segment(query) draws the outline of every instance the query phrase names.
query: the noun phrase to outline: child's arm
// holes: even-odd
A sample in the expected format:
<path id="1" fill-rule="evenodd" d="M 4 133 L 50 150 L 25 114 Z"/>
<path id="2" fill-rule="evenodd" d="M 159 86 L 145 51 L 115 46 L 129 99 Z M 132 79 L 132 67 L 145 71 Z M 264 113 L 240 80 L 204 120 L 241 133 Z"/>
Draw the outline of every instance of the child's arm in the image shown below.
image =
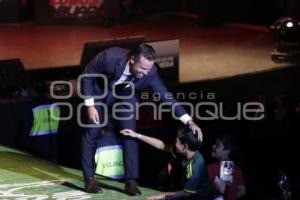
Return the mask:
<path id="1" fill-rule="evenodd" d="M 158 149 L 166 151 L 170 151 L 171 145 L 166 144 L 162 141 L 158 139 L 151 137 L 147 136 L 137 133 L 134 131 L 130 129 L 124 129 L 120 131 L 120 133 L 126 136 L 131 136 L 129 137 L 137 138 L 146 143 Z"/>
<path id="2" fill-rule="evenodd" d="M 156 195 L 150 196 L 145 199 L 148 200 L 155 200 L 172 199 L 188 199 L 188 198 L 190 195 L 191 194 L 186 192 L 182 190 L 181 191 L 169 192 L 162 192 Z"/>

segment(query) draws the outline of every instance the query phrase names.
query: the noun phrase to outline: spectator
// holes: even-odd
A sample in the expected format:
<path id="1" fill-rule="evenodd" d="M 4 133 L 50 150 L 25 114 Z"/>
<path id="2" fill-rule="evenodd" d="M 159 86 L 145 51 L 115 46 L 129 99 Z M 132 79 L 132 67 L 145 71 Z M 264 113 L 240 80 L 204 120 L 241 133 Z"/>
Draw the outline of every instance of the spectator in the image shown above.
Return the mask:
<path id="1" fill-rule="evenodd" d="M 201 154 L 198 150 L 201 144 L 197 138 L 189 128 L 185 128 L 178 131 L 176 141 L 174 145 L 169 145 L 158 139 L 139 134 L 129 129 L 125 129 L 120 132 L 124 135 L 139 139 L 144 142 L 158 149 L 167 151 L 171 153 L 173 157 L 179 159 L 181 154 L 184 157 L 181 161 L 181 165 L 184 170 L 184 177 L 180 177 L 184 180 L 183 182 L 183 186 L 180 190 L 173 192 L 162 192 L 156 195 L 148 197 L 147 200 L 164 199 L 198 199 L 205 200 L 210 198 L 210 185 L 207 172 L 205 166 L 205 162 Z"/>
<path id="2" fill-rule="evenodd" d="M 210 180 L 212 184 L 212 188 L 214 196 L 218 199 L 231 200 L 238 199 L 246 195 L 246 191 L 241 169 L 235 164 L 233 174 L 233 179 L 231 183 L 223 181 L 220 177 L 220 165 L 221 161 L 232 161 L 234 157 L 236 149 L 233 143 L 233 138 L 228 135 L 222 135 L 217 137 L 215 144 L 212 147 L 212 154 L 211 152 L 212 157 L 216 159 L 217 161 L 207 167 L 208 172 Z"/>

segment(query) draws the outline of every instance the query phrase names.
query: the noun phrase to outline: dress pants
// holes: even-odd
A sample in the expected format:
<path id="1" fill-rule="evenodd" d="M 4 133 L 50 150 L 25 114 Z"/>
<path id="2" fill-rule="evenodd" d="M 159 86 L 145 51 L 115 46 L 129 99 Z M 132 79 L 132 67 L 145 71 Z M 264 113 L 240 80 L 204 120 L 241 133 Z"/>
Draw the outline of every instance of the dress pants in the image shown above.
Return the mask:
<path id="1" fill-rule="evenodd" d="M 136 124 L 135 105 L 137 101 L 135 97 L 128 99 L 117 99 L 109 94 L 105 102 L 108 107 L 108 111 L 114 115 L 112 108 L 113 103 L 122 102 L 122 104 L 116 107 L 119 109 L 132 109 L 135 111 L 125 112 L 115 112 L 116 117 L 122 117 L 122 120 L 115 120 L 117 127 L 118 134 L 121 139 L 123 147 L 123 156 L 125 171 L 125 179 L 137 179 L 139 176 L 139 164 L 138 145 L 136 139 L 126 136 L 120 135 L 119 131 L 126 128 L 135 130 Z M 101 128 L 86 128 L 82 136 L 81 151 L 82 149 L 82 161 L 83 173 L 84 177 L 93 177 L 95 172 L 95 160 L 94 158 L 97 147 L 97 141 L 101 139 Z M 104 123 L 103 122 L 104 117 L 108 117 L 108 113 L 104 113 L 103 107 L 95 105 L 99 115 L 100 119 L 100 123 Z"/>

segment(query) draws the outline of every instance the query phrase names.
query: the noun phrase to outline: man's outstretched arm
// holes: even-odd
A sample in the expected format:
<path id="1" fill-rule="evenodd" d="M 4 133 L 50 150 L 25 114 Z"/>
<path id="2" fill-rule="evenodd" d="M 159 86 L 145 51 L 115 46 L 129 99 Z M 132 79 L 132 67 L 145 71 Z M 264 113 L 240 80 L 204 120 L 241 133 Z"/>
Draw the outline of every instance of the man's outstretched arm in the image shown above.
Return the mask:
<path id="1" fill-rule="evenodd" d="M 179 119 L 181 121 L 186 125 L 192 130 L 194 134 L 197 134 L 198 138 L 199 141 L 203 141 L 203 136 L 202 132 L 200 128 L 193 120 L 189 114 L 187 114 L 186 110 L 179 104 L 173 96 L 169 95 L 170 93 L 163 82 L 157 74 L 156 73 L 151 81 L 150 86 L 152 88 L 153 92 L 159 93 L 162 101 L 165 102 L 169 102 L 171 106 L 172 105 L 175 105 L 175 113 L 174 113 Z"/>

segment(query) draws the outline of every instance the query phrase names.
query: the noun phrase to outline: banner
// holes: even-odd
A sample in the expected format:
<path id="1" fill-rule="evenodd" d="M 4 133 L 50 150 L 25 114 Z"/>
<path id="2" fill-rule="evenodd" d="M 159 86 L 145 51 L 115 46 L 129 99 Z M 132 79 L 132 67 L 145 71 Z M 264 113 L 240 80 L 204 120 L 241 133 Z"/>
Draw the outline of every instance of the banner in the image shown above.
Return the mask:
<path id="1" fill-rule="evenodd" d="M 36 136 L 52 134 L 57 134 L 58 130 L 59 123 L 60 109 L 58 106 L 52 106 L 52 104 L 47 104 L 45 105 L 41 105 L 36 107 L 32 109 L 33 115 L 33 124 L 30 132 L 30 136 Z"/>
<path id="2" fill-rule="evenodd" d="M 115 179 L 120 179 L 124 178 L 124 172 L 123 155 L 122 146 L 120 145 L 110 145 L 112 146 L 99 147 L 96 151 L 95 157 L 96 167 L 96 174 Z"/>
<path id="3" fill-rule="evenodd" d="M 179 41 L 180 40 L 177 39 L 173 40 L 167 40 L 161 41 L 147 42 L 147 44 L 151 45 L 155 49 L 157 56 L 156 62 L 160 67 L 159 73 L 164 82 L 169 83 L 174 83 L 179 82 Z"/>
<path id="4" fill-rule="evenodd" d="M 100 16 L 99 10 L 104 0 L 39 0 L 35 2 L 35 11 L 36 9 L 35 17 L 36 17 L 35 21 L 41 24 L 99 24 Z"/>

